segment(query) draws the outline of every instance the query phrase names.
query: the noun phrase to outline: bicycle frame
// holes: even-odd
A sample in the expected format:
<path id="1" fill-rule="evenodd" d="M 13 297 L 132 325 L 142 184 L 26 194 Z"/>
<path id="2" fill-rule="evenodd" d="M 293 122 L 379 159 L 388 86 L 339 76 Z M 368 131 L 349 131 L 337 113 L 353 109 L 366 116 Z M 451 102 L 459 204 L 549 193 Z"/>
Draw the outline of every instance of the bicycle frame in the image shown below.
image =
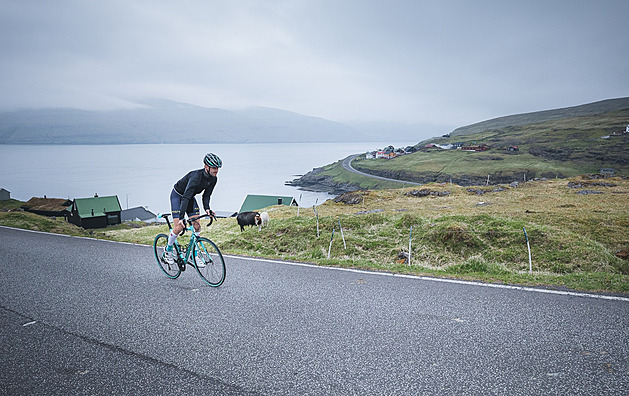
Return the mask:
<path id="1" fill-rule="evenodd" d="M 170 279 L 176 279 L 185 269 L 187 265 L 192 266 L 205 283 L 213 287 L 217 287 L 221 285 L 225 279 L 226 268 L 224 259 L 220 250 L 216 244 L 206 237 L 201 236 L 194 233 L 194 222 L 206 217 L 210 217 L 209 227 L 216 217 L 209 215 L 203 215 L 187 219 L 183 219 L 184 223 L 184 228 L 178 236 L 183 236 L 187 230 L 192 232 L 187 246 L 181 244 L 175 240 L 174 247 L 174 252 L 175 258 L 174 263 L 165 261 L 166 247 L 169 239 L 169 235 L 161 233 L 156 236 L 153 243 L 155 257 L 160 268 Z M 172 232 L 173 228 L 169 219 L 170 213 L 166 214 L 159 214 L 158 217 L 166 219 L 169 228 Z"/>
<path id="2" fill-rule="evenodd" d="M 181 245 L 180 245 L 178 241 L 175 241 L 174 245 L 176 245 L 176 251 L 179 252 L 179 256 L 184 262 L 189 260 L 192 252 L 192 248 L 191 247 L 195 245 L 197 238 L 195 233 L 193 232 L 190 238 L 188 246 L 186 249 L 183 249 Z M 187 229 L 192 231 L 192 227 L 188 227 Z M 194 263 L 194 260 L 191 260 L 192 263 Z M 185 255 L 184 256 L 184 252 L 185 250 Z"/>
<path id="3" fill-rule="evenodd" d="M 194 231 L 193 222 L 205 217 L 210 217 L 210 222 L 208 226 L 212 224 L 215 217 L 207 214 L 193 218 L 183 219 L 186 225 L 183 231 L 179 236 L 183 236 L 186 230 L 191 232 L 191 236 L 189 242 L 188 247 L 184 250 L 177 240 L 174 241 L 175 250 L 178 254 L 178 258 L 184 263 L 190 261 L 196 267 L 196 262 L 191 256 L 193 250 L 192 247 L 197 243 L 198 237 Z M 166 219 L 170 231 L 172 232 L 173 228 L 170 222 L 169 218 L 169 214 L 161 215 L 158 216 Z M 201 245 L 204 251 L 207 253 L 205 246 Z"/>

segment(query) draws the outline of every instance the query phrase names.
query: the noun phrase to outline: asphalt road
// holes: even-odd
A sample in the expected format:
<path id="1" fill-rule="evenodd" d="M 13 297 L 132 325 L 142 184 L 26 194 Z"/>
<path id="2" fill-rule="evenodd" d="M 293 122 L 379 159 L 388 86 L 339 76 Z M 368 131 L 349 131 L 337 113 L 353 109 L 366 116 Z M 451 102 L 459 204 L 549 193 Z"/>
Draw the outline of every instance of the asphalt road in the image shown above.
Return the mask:
<path id="1" fill-rule="evenodd" d="M 369 174 L 358 170 L 354 168 L 351 164 L 353 160 L 363 154 L 357 154 L 345 158 L 341 164 L 344 169 L 351 172 L 364 176 L 385 181 L 398 182 L 402 184 L 409 185 L 422 185 L 421 183 L 417 183 L 408 181 L 401 180 L 388 178 Z"/>
<path id="2" fill-rule="evenodd" d="M 167 279 L 157 267 L 150 247 L 0 228 L 0 364 L 0 395 L 101 395 L 194 394 L 335 395 L 499 394 L 504 395 L 626 394 L 629 387 L 629 298 L 573 294 L 554 294 L 521 288 L 504 288 L 360 271 L 351 271 L 235 257 L 227 257 L 227 281 L 219 288 L 206 287 L 194 272 L 187 271 L 177 280 Z"/>

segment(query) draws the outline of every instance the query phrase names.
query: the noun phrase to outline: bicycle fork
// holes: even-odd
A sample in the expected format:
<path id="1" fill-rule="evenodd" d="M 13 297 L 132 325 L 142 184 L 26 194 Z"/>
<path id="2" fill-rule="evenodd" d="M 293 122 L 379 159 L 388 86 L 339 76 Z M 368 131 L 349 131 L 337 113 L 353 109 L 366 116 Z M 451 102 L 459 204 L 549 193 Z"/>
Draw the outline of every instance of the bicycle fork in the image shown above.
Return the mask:
<path id="1" fill-rule="evenodd" d="M 206 265 L 213 264 L 213 260 L 210 254 L 207 250 L 205 244 L 202 243 L 202 241 L 195 241 L 195 246 L 197 247 L 197 251 L 196 253 L 199 258 L 202 262 L 204 266 Z"/>

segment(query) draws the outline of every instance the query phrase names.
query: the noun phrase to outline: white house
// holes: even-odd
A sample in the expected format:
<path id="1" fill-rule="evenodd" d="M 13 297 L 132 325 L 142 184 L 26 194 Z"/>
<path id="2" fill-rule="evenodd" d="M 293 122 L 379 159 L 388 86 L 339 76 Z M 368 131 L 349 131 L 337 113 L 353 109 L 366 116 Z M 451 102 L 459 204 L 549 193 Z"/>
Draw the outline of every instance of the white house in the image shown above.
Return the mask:
<path id="1" fill-rule="evenodd" d="M 157 215 L 148 210 L 147 208 L 142 206 L 138 206 L 130 209 L 122 210 L 121 213 L 121 221 L 143 221 L 148 223 L 160 221 L 157 219 Z"/>
<path id="2" fill-rule="evenodd" d="M 384 151 L 377 151 L 376 154 L 376 158 L 387 158 L 388 156 L 386 152 Z"/>

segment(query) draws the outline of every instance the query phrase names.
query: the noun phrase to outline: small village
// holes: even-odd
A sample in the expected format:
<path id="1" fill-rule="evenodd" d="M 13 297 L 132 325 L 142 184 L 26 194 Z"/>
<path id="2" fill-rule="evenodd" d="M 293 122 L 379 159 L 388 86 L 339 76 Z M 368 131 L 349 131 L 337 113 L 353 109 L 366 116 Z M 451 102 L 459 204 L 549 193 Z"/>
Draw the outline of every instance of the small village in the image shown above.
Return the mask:
<path id="1" fill-rule="evenodd" d="M 85 229 L 102 228 L 113 225 L 119 224 L 125 221 L 136 221 L 153 222 L 158 221 L 156 215 L 142 206 L 123 210 L 117 196 L 99 196 L 95 193 L 94 197 L 70 199 L 39 197 L 33 197 L 24 203 L 18 210 L 28 212 L 47 217 L 62 218 L 69 222 Z M 0 201 L 7 201 L 11 199 L 10 192 L 3 188 L 0 191 Z"/>
<path id="2" fill-rule="evenodd" d="M 463 142 L 457 142 L 443 145 L 431 143 L 427 144 L 423 147 L 417 148 L 414 146 L 408 146 L 405 148 L 395 148 L 392 146 L 388 146 L 381 150 L 377 150 L 365 153 L 365 159 L 390 159 L 416 152 L 435 150 L 454 150 L 459 149 L 463 151 L 481 152 L 491 149 L 491 147 L 485 144 L 466 144 Z M 503 147 L 499 149 L 514 152 L 520 149 L 516 146 L 512 146 L 508 147 Z M 449 137 L 448 135 L 444 135 L 444 137 Z"/>
<path id="3" fill-rule="evenodd" d="M 127 222 L 141 222 L 146 223 L 165 222 L 165 220 L 143 206 L 123 209 L 117 195 L 107 196 L 100 196 L 96 193 L 93 197 L 69 199 L 41 197 L 33 197 L 20 206 L 19 210 L 47 217 L 62 218 L 68 222 L 85 229 L 103 228 Z M 280 196 L 248 194 L 242 204 L 239 212 L 216 212 L 216 216 L 220 218 L 234 217 L 243 212 L 259 210 L 274 205 L 297 206 L 298 204 L 294 197 L 288 196 Z M 0 201 L 11 201 L 11 192 L 0 187 Z"/>

